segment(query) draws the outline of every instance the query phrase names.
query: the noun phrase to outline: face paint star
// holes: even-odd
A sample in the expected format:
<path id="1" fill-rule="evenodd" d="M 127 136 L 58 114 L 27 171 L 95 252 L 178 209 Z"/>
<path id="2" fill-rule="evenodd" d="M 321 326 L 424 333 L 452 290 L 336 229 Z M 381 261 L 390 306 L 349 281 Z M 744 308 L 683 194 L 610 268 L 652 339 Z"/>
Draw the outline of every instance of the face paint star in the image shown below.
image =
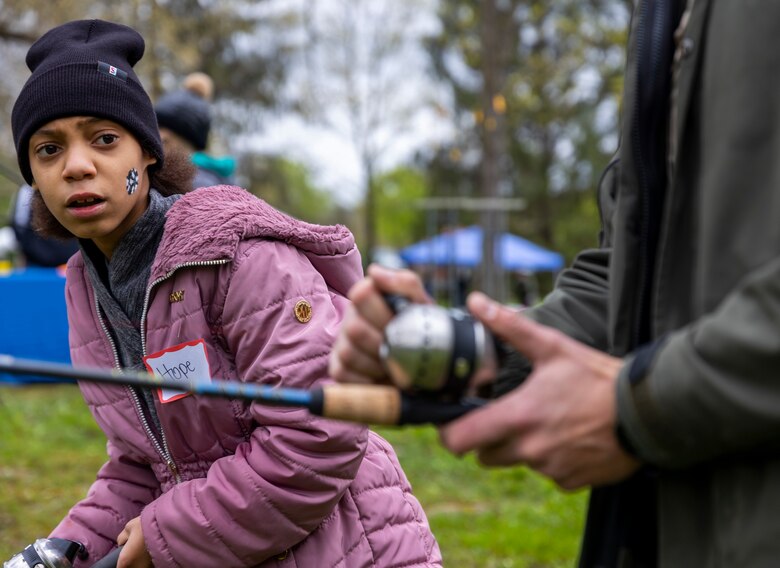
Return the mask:
<path id="1" fill-rule="evenodd" d="M 136 190 L 138 186 L 138 174 L 137 170 L 133 167 L 128 173 L 126 180 L 126 188 L 128 195 L 132 195 Z"/>

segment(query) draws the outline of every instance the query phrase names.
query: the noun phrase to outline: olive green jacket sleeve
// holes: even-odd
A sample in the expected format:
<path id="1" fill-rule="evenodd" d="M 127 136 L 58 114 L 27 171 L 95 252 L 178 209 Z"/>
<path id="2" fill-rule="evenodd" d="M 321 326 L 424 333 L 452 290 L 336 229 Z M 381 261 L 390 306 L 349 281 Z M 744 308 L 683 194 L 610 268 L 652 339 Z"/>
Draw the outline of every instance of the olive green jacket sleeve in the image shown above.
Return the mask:
<path id="1" fill-rule="evenodd" d="M 716 311 L 673 333 L 647 350 L 647 356 L 636 355 L 629 357 L 618 381 L 618 409 L 620 421 L 639 455 L 651 463 L 669 467 L 683 467 L 729 455 L 776 453 L 780 445 L 780 259 L 774 259 L 745 278 L 742 284 L 727 297 Z"/>

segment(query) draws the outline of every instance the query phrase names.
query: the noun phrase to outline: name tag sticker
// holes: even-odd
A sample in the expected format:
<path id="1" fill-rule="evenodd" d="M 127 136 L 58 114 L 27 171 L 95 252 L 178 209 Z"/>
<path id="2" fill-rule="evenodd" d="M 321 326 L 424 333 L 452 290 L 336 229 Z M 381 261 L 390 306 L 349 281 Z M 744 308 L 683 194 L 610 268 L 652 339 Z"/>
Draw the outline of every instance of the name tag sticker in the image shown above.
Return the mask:
<path id="1" fill-rule="evenodd" d="M 149 372 L 160 378 L 181 384 L 183 389 L 192 389 L 196 383 L 211 383 L 211 376 L 204 339 L 200 339 L 170 347 L 144 357 L 144 363 Z M 169 388 L 159 388 L 158 397 L 161 403 L 169 403 L 187 396 L 192 393 Z"/>

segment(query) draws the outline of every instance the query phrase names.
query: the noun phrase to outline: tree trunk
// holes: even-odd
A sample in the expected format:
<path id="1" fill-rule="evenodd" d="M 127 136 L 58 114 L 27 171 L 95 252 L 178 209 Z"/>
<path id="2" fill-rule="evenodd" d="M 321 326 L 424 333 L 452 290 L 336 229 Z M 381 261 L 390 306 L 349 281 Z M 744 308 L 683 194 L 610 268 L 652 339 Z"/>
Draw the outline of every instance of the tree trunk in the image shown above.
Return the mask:
<path id="1" fill-rule="evenodd" d="M 504 166 L 507 152 L 505 115 L 505 110 L 502 105 L 501 91 L 505 82 L 506 48 L 512 43 L 506 41 L 504 31 L 513 28 L 500 20 L 507 15 L 499 13 L 496 0 L 484 0 L 481 4 L 481 23 L 480 32 L 482 51 L 481 59 L 483 82 L 481 97 L 482 131 L 482 158 L 480 168 L 480 193 L 483 198 L 492 199 L 499 197 L 501 184 L 506 175 Z M 482 260 L 480 269 L 479 286 L 482 291 L 499 301 L 506 301 L 501 267 L 496 261 L 495 246 L 501 227 L 505 226 L 504 212 L 497 208 L 486 207 L 481 214 L 481 223 L 483 231 Z"/>
<path id="2" fill-rule="evenodd" d="M 376 243 L 376 202 L 373 163 L 369 156 L 364 155 L 363 160 L 363 167 L 365 178 L 365 246 L 363 252 L 363 263 L 365 269 L 372 262 Z"/>

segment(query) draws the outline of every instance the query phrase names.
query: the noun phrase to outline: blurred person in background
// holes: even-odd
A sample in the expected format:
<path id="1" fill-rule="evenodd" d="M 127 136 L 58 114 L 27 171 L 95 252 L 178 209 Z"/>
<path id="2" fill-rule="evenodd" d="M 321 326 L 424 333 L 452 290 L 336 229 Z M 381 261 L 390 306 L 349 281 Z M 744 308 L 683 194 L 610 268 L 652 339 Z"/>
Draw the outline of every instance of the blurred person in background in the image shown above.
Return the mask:
<path id="1" fill-rule="evenodd" d="M 67 261 L 78 249 L 78 241 L 73 238 L 65 238 L 45 237 L 36 232 L 33 227 L 32 210 L 31 206 L 34 190 L 27 184 L 23 184 L 18 190 L 13 202 L 11 210 L 10 226 L 15 236 L 15 252 L 21 257 L 16 260 L 17 265 L 25 267 L 55 267 L 64 265 Z"/>
<path id="2" fill-rule="evenodd" d="M 203 72 L 195 72 L 187 76 L 183 83 L 183 88 L 169 93 L 161 97 L 155 106 L 155 110 L 163 144 L 166 149 L 175 148 L 188 154 L 196 168 L 193 184 L 194 188 L 234 183 L 235 159 L 230 156 L 217 157 L 207 153 L 212 122 L 212 103 L 214 91 L 213 80 Z"/>

